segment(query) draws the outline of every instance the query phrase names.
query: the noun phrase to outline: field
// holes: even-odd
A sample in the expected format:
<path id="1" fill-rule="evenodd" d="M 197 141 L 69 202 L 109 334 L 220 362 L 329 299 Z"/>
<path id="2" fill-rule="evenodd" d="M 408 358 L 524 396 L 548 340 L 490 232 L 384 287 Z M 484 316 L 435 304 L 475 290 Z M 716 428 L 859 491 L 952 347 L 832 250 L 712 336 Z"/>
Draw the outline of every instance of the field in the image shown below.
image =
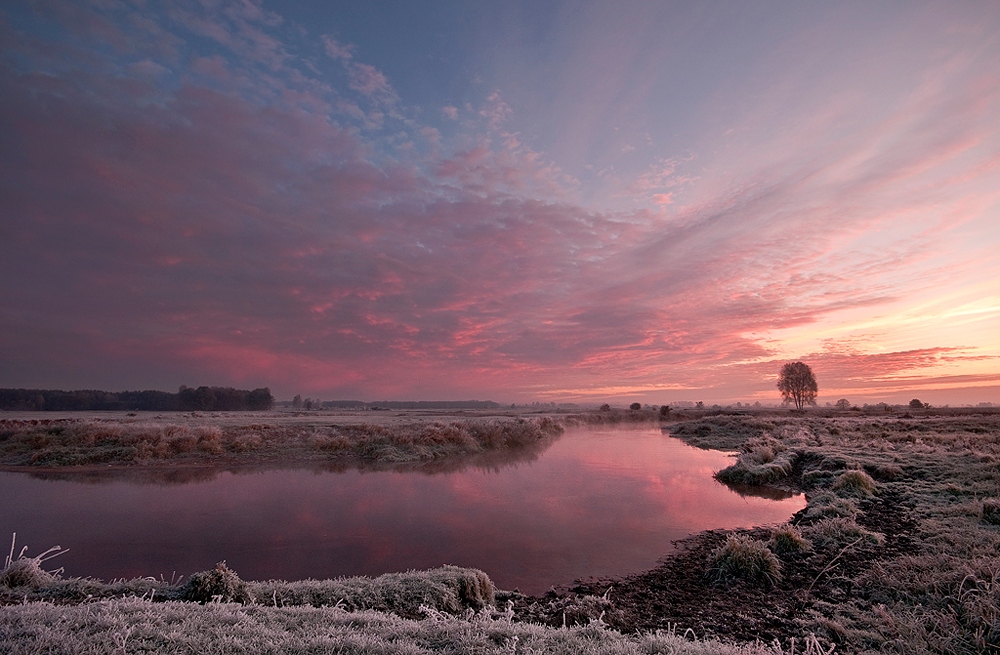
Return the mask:
<path id="1" fill-rule="evenodd" d="M 675 436 L 700 447 L 739 451 L 739 457 L 716 477 L 737 489 L 776 488 L 805 491 L 809 504 L 787 524 L 732 532 L 712 531 L 693 536 L 658 567 L 620 580 L 588 580 L 538 598 L 493 588 L 486 570 L 444 569 L 369 579 L 290 582 L 244 582 L 225 567 L 193 576 L 203 587 L 149 580 L 103 582 L 48 575 L 42 558 L 13 555 L 0 580 L 0 652 L 242 652 L 252 643 L 251 652 L 421 652 L 821 653 L 977 653 L 1000 650 L 1000 413 L 965 410 L 921 411 L 912 413 L 809 412 L 675 414 L 665 426 Z M 507 416 L 383 416 L 363 430 L 355 419 L 288 417 L 253 429 L 266 447 L 244 452 L 235 448 L 250 424 L 238 417 L 187 417 L 185 437 L 213 428 L 220 453 L 196 446 L 147 458 L 130 455 L 157 434 L 169 444 L 172 437 L 148 417 L 129 417 L 133 423 L 110 430 L 112 446 L 86 438 L 106 417 L 59 423 L 1 423 L 0 456 L 8 467 L 76 468 L 102 461 L 88 458 L 88 446 L 120 454 L 116 466 L 148 468 L 175 462 L 290 461 L 299 457 L 376 462 L 387 453 L 398 461 L 446 461 L 499 448 L 529 447 L 555 437 L 566 423 L 656 420 L 654 413 L 595 413 L 587 415 Z M 380 445 L 326 450 L 313 446 L 335 433 L 347 441 Z"/>

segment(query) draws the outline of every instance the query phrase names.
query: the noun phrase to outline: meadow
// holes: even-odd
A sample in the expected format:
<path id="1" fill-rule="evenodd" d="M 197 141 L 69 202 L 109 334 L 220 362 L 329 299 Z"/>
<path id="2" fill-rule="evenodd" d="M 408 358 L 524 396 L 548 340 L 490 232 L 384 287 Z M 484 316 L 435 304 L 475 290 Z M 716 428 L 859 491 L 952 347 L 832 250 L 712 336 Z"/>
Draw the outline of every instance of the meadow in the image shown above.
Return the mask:
<path id="1" fill-rule="evenodd" d="M 738 451 L 733 463 L 716 477 L 736 490 L 770 488 L 806 491 L 808 504 L 786 524 L 731 531 L 714 530 L 694 535 L 656 568 L 617 580 L 587 580 L 536 598 L 495 588 L 485 571 L 453 568 L 328 581 L 244 581 L 223 565 L 181 581 L 142 579 L 105 582 L 47 573 L 54 562 L 12 550 L 0 579 L 0 652 L 249 652 L 822 653 L 982 653 L 1000 649 L 1000 413 L 952 410 L 900 412 L 841 412 L 675 413 L 665 427 L 671 434 L 699 447 Z M 32 467 L 29 445 L 34 435 L 49 468 L 70 460 L 87 465 L 85 442 L 53 442 L 50 424 L 0 437 L 7 466 Z M 650 420 L 656 416 L 587 414 L 528 417 L 475 417 L 459 420 L 519 426 L 515 434 L 555 433 L 569 423 Z M 297 438 L 295 449 L 279 449 L 282 459 L 297 452 L 329 454 L 312 448 L 318 427 L 278 426 Z M 411 435 L 438 435 L 450 423 L 434 420 L 440 426 L 381 426 L 409 437 L 391 443 L 421 443 Z M 464 437 L 458 441 L 480 449 L 517 443 L 517 439 Z M 224 455 L 237 440 L 245 428 L 216 425 Z M 177 457 L 220 456 L 194 447 Z M 124 460 L 127 466 L 152 466 L 157 458 Z M 348 451 L 355 457 L 377 458 L 379 450 Z M 145 427 L 121 431 L 130 438 L 150 432 Z M 51 456 L 63 452 L 82 454 L 79 460 Z"/>

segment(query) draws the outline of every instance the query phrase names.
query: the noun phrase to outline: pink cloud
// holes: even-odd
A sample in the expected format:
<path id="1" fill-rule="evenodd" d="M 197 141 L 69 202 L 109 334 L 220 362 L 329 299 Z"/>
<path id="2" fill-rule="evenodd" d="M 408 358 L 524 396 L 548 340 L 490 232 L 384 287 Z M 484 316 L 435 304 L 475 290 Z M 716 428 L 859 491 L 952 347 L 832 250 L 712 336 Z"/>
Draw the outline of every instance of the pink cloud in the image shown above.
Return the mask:
<path id="1" fill-rule="evenodd" d="M 360 92 L 365 95 L 370 96 L 391 91 L 391 88 L 385 75 L 372 66 L 367 64 L 353 64 L 350 70 L 351 76 L 350 86 L 353 89 Z"/>
<path id="2" fill-rule="evenodd" d="M 478 111 L 479 115 L 487 119 L 489 125 L 489 129 L 495 131 L 499 129 L 506 120 L 510 117 L 512 110 L 510 106 L 502 100 L 499 91 L 494 91 L 487 99 L 487 105 Z"/>
<path id="3" fill-rule="evenodd" d="M 335 59 L 348 60 L 352 59 L 353 55 L 352 51 L 353 47 L 349 45 L 342 44 L 336 40 L 326 35 L 322 35 L 322 39 L 326 53 L 331 57 Z"/>

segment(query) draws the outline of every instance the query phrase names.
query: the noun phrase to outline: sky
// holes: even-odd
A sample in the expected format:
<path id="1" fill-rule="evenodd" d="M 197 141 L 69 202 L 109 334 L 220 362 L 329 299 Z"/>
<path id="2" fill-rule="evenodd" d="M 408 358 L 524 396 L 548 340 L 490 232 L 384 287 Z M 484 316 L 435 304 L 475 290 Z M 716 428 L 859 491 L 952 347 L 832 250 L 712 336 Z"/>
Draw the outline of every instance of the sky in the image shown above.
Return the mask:
<path id="1" fill-rule="evenodd" d="M 1000 403 L 1000 5 L 994 2 L 880 2 L 444 1 L 14 0 L 0 12 L 0 387 L 125 390 L 207 385 L 270 388 L 278 399 L 491 399 L 500 402 L 777 402 L 777 371 L 789 360 L 810 364 L 824 402 Z"/>

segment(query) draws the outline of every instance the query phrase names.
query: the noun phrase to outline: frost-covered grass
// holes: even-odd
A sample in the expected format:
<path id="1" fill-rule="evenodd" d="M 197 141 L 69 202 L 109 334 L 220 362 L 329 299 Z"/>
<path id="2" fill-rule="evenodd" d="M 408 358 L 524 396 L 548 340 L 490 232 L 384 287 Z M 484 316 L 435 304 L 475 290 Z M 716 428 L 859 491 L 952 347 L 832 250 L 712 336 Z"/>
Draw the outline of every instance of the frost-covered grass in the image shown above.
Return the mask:
<path id="1" fill-rule="evenodd" d="M 244 581 L 222 562 L 211 570 L 193 574 L 185 581 L 173 584 L 152 578 L 142 578 L 105 582 L 89 578 L 63 578 L 59 573 L 43 570 L 43 558 L 22 556 L 7 563 L 0 573 L 0 604 L 49 601 L 60 604 L 74 604 L 126 597 L 146 598 L 151 601 L 228 602 L 286 607 L 291 606 L 335 606 L 348 610 L 373 610 L 389 612 L 412 618 L 420 616 L 424 608 L 455 614 L 470 610 L 479 610 L 495 603 L 496 589 L 487 574 L 477 569 L 448 566 L 435 569 L 384 574 L 373 578 L 361 576 L 321 580 L 283 581 Z"/>
<path id="2" fill-rule="evenodd" d="M 0 465 L 44 467 L 84 466 L 101 464 L 159 466 L 193 463 L 240 464 L 266 461 L 303 462 L 353 461 L 391 463 L 424 462 L 499 451 L 515 451 L 544 445 L 563 432 L 563 425 L 549 417 L 507 418 L 436 421 L 415 421 L 391 424 L 362 423 L 350 425 L 299 425 L 278 423 L 218 424 L 165 423 L 160 421 L 93 420 L 0 420 Z"/>
<path id="3" fill-rule="evenodd" d="M 737 579 L 742 580 L 753 585 L 773 586 L 781 577 L 781 562 L 769 548 L 767 543 L 759 541 L 745 535 L 730 534 L 725 544 L 712 553 L 708 573 L 713 579 L 723 584 L 727 584 Z"/>
<path id="4" fill-rule="evenodd" d="M 139 599 L 115 599 L 65 607 L 41 602 L 0 608 L 0 653 L 60 655 L 64 654 L 117 655 L 124 653 L 198 653 L 202 655 L 219 655 L 255 653 L 310 654 L 379 654 L 469 653 L 507 655 L 518 653 L 582 655 L 777 655 L 786 651 L 762 644 L 730 645 L 714 640 L 696 640 L 674 632 L 624 635 L 606 628 L 601 622 L 561 629 L 512 621 L 510 615 L 491 607 L 457 616 L 427 610 L 422 620 L 407 619 L 392 614 L 368 610 L 351 612 L 337 607 L 281 607 L 216 603 L 204 605 L 178 602 L 152 603 Z M 807 652 L 801 645 L 796 655 Z"/>
<path id="5" fill-rule="evenodd" d="M 813 604 L 796 619 L 799 630 L 815 633 L 837 644 L 837 652 L 944 653 L 1000 653 L 1000 417 L 1000 413 L 965 411 L 909 415 L 810 412 L 803 415 L 764 414 L 744 417 L 718 416 L 682 424 L 672 433 L 702 447 L 740 448 L 741 453 L 735 465 L 719 473 L 718 479 L 806 489 L 808 505 L 793 521 L 801 536 L 813 547 L 799 556 L 817 562 L 818 569 L 796 593 Z M 826 581 L 842 595 L 818 599 L 814 593 Z M 769 467 L 783 456 L 795 466 L 771 473 Z M 880 524 L 878 517 L 894 515 L 907 523 Z"/>
<path id="6" fill-rule="evenodd" d="M 787 449 L 784 445 L 773 439 L 756 439 L 748 442 L 738 457 L 736 463 L 718 472 L 715 477 L 722 482 L 731 484 L 758 485 L 773 483 L 787 478 L 792 472 L 795 463 L 796 453 Z"/>
<path id="7" fill-rule="evenodd" d="M 25 557 L 23 551 L 19 558 L 8 557 L 3 572 L 19 574 L 1 576 L 0 654 L 48 654 L 197 653 L 206 655 L 236 653 L 514 653 L 631 654 L 650 653 L 748 655 L 783 652 L 759 644 L 739 646 L 690 639 L 673 631 L 627 636 L 611 630 L 598 618 L 562 629 L 514 621 L 512 605 L 498 611 L 496 589 L 483 571 L 453 567 L 366 578 L 361 577 L 330 580 L 244 582 L 222 562 L 211 570 L 192 575 L 185 583 L 173 585 L 150 579 L 104 583 L 95 580 L 67 579 L 41 568 L 44 557 Z"/>

